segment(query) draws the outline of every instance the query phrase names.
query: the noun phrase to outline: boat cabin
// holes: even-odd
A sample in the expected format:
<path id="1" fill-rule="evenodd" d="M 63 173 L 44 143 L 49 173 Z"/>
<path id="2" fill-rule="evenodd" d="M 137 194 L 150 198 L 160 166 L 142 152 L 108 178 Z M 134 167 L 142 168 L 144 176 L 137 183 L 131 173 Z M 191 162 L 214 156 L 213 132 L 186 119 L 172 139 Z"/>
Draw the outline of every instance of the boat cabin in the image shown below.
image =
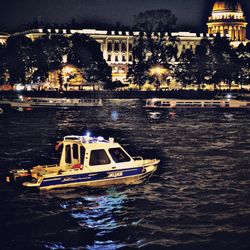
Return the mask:
<path id="1" fill-rule="evenodd" d="M 60 143 L 63 145 L 61 157 L 59 166 L 62 170 L 66 171 L 70 169 L 79 170 L 86 168 L 90 171 L 90 170 L 97 171 L 101 171 L 108 168 L 109 166 L 113 169 L 117 167 L 123 167 L 129 162 L 134 162 L 133 158 L 121 147 L 119 143 L 114 142 L 114 138 L 109 138 L 109 140 L 106 140 L 102 137 L 78 136 L 73 135 L 64 137 L 64 140 Z"/>

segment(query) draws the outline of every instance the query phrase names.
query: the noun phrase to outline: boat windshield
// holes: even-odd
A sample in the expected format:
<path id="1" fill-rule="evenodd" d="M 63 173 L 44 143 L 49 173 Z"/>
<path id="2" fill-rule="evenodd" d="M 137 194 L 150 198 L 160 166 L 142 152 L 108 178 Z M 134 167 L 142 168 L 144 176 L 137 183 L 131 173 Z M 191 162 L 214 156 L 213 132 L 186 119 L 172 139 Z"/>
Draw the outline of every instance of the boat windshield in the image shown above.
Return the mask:
<path id="1" fill-rule="evenodd" d="M 120 148 L 111 148 L 110 147 L 109 152 L 112 158 L 116 163 L 127 162 L 131 160 L 129 156 Z"/>

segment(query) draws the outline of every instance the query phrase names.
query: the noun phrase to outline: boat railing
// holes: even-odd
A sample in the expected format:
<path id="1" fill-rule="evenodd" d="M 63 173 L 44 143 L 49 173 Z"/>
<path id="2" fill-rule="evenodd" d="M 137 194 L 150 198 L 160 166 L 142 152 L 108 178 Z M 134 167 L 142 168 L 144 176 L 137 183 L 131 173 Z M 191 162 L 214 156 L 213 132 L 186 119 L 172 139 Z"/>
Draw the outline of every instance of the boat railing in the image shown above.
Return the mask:
<path id="1" fill-rule="evenodd" d="M 136 157 L 132 157 L 133 160 L 138 161 L 140 160 L 143 161 L 143 157 L 139 156 L 134 156 Z"/>
<path id="2" fill-rule="evenodd" d="M 109 138 L 109 140 L 107 140 L 100 136 L 96 137 L 92 137 L 87 135 L 85 136 L 81 136 L 69 135 L 64 137 L 64 141 L 70 140 L 82 142 L 80 143 L 96 143 L 100 142 L 105 143 L 113 143 L 114 141 L 114 139 L 113 138 Z"/>

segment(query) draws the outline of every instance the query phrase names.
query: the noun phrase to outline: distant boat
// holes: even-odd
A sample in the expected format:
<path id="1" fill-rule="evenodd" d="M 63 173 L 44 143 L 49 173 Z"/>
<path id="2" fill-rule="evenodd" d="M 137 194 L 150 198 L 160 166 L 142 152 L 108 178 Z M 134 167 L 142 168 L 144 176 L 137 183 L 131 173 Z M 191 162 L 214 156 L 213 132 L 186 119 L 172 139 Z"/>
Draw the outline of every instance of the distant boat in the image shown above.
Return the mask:
<path id="1" fill-rule="evenodd" d="M 59 164 L 53 165 L 39 165 L 34 167 L 29 170 L 20 169 L 10 171 L 10 172 L 6 179 L 7 182 L 20 182 L 23 186 L 31 188 L 48 189 L 81 186 L 103 186 L 119 184 L 138 184 L 151 177 L 151 176 L 156 170 L 160 160 L 156 159 L 144 159 L 141 157 L 132 157 L 121 147 L 119 143 L 115 142 L 113 138 L 106 140 L 102 137 L 78 136 L 73 135 L 69 136 L 65 136 L 63 140 L 56 145 L 56 149 L 62 148 L 61 158 Z"/>
<path id="2" fill-rule="evenodd" d="M 182 99 L 174 99 L 158 98 L 154 98 L 152 99 L 147 99 L 146 101 L 145 108 L 154 109 L 162 109 L 183 108 L 250 108 L 250 100 L 244 100 L 228 99 L 208 100 Z"/>
<path id="3" fill-rule="evenodd" d="M 96 107 L 103 106 L 102 100 L 101 99 L 79 98 L 57 98 L 31 97 L 20 97 L 19 99 L 7 101 L 6 100 L 0 101 L 0 104 L 7 104 L 11 107 L 16 108 L 49 108 L 68 107 Z"/>

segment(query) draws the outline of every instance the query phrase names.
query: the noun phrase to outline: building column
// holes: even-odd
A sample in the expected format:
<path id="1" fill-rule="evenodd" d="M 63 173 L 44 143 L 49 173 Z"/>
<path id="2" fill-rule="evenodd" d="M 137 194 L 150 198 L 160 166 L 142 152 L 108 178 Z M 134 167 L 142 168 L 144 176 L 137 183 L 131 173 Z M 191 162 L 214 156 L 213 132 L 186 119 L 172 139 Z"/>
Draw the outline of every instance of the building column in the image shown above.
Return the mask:
<path id="1" fill-rule="evenodd" d="M 234 25 L 232 28 L 232 40 L 235 41 L 236 37 L 236 33 Z"/>
<path id="2" fill-rule="evenodd" d="M 219 32 L 222 38 L 224 35 L 224 26 L 220 26 L 220 31 Z"/>
<path id="3" fill-rule="evenodd" d="M 246 39 L 246 29 L 247 28 L 243 27 L 243 41 L 247 40 Z"/>
<path id="4" fill-rule="evenodd" d="M 232 28 L 233 27 L 229 26 L 229 31 L 228 32 L 231 39 L 232 39 L 233 34 L 232 33 Z"/>
<path id="5" fill-rule="evenodd" d="M 235 36 L 237 42 L 239 40 L 238 35 L 238 26 L 236 26 L 235 29 Z"/>
<path id="6" fill-rule="evenodd" d="M 239 27 L 239 40 L 242 41 L 243 40 L 242 37 L 242 27 Z"/>
<path id="7" fill-rule="evenodd" d="M 239 28 L 240 27 L 236 26 L 236 40 L 239 41 Z"/>
<path id="8" fill-rule="evenodd" d="M 240 41 L 240 27 L 238 26 L 236 26 L 237 40 L 238 41 Z"/>

